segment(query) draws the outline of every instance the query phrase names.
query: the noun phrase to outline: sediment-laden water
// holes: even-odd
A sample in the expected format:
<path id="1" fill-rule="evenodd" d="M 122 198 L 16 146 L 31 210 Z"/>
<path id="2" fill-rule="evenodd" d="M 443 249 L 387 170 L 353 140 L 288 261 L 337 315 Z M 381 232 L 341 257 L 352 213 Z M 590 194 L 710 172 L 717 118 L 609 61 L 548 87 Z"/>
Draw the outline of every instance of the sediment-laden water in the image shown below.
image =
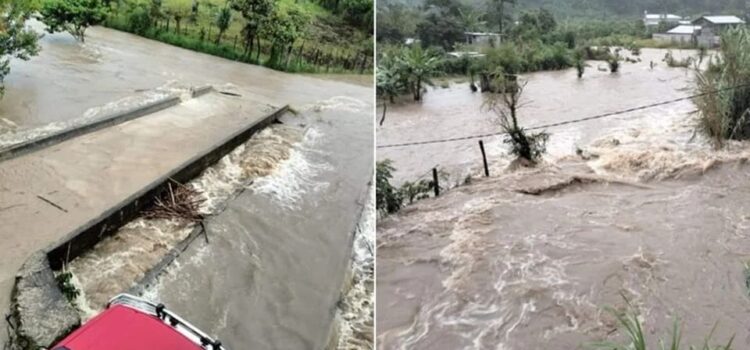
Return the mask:
<path id="1" fill-rule="evenodd" d="M 603 309 L 608 306 L 624 310 L 628 300 L 640 314 L 650 347 L 669 336 L 674 316 L 682 323 L 683 344 L 701 344 L 715 325 L 714 343 L 725 343 L 734 335 L 735 348 L 750 347 L 750 308 L 745 271 L 750 255 L 750 218 L 747 198 L 750 193 L 750 143 L 733 143 L 723 150 L 713 150 L 702 136 L 694 134 L 693 104 L 689 101 L 593 122 L 552 128 L 548 157 L 535 169 L 508 169 L 511 159 L 498 139 L 489 144 L 492 178 L 477 176 L 481 161 L 475 141 L 379 150 L 378 157 L 395 159 L 399 181 L 410 180 L 436 163 L 456 174 L 473 174 L 471 184 L 458 187 L 437 198 L 422 201 L 378 222 L 377 316 L 379 349 L 578 349 L 600 339 L 623 339 L 614 317 Z M 539 73 L 528 75 L 527 96 L 532 97 L 520 120 L 529 126 L 593 115 L 687 95 L 692 80 L 688 71 L 660 66 L 651 71 L 647 63 L 666 51 L 644 50 L 644 63 L 623 65 L 620 75 L 610 75 L 589 69 L 585 80 L 577 81 L 573 71 Z M 423 104 L 394 107 L 377 143 L 396 143 L 416 138 L 417 132 L 405 133 L 434 123 L 425 139 L 485 133 L 492 124 L 491 116 L 478 112 L 482 97 L 461 86 L 430 91 Z"/>

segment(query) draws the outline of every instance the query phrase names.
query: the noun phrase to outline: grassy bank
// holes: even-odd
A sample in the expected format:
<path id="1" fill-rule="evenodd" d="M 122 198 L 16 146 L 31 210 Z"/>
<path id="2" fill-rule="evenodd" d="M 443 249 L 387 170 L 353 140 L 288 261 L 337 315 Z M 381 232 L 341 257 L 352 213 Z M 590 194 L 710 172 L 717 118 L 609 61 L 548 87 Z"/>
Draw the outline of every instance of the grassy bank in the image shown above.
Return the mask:
<path id="1" fill-rule="evenodd" d="M 113 3 L 108 19 L 104 25 L 111 28 L 128 32 L 187 49 L 246 63 L 266 66 L 277 70 L 299 73 L 351 73 L 364 74 L 372 71 L 373 63 L 372 37 L 369 32 L 350 25 L 341 15 L 336 15 L 313 0 L 282 0 L 274 2 L 278 12 L 299 17 L 299 28 L 281 28 L 288 31 L 282 34 L 292 39 L 281 44 L 267 37 L 276 34 L 273 30 L 258 29 L 250 44 L 244 30 L 247 21 L 240 12 L 230 9 L 225 0 L 205 0 L 198 2 L 198 7 L 192 7 L 189 0 L 164 0 L 157 11 L 148 1 L 130 0 Z M 225 31 L 221 32 L 218 19 L 223 10 L 229 12 Z M 267 23 L 274 23 L 272 18 Z"/>

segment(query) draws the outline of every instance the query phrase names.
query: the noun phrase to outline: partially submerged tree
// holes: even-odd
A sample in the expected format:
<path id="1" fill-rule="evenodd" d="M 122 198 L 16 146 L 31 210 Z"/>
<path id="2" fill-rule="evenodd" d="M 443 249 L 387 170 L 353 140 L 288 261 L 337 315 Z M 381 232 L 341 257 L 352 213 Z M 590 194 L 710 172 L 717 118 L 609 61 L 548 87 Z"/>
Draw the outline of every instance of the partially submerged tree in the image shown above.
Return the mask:
<path id="1" fill-rule="evenodd" d="M 608 59 L 607 57 L 607 61 L 611 73 L 617 73 L 619 70 L 621 64 L 622 58 L 622 57 L 619 52 L 620 51 L 615 51 L 615 53 L 609 55 Z"/>
<path id="2" fill-rule="evenodd" d="M 5 89 L 3 83 L 5 77 L 10 71 L 10 58 L 13 57 L 26 60 L 40 52 L 37 44 L 38 36 L 35 32 L 25 27 L 25 22 L 30 18 L 31 14 L 34 10 L 31 3 L 25 0 L 0 0 L 0 99 L 4 94 Z"/>
<path id="3" fill-rule="evenodd" d="M 586 64 L 585 59 L 584 61 L 583 55 L 579 50 L 575 55 L 574 59 L 575 61 L 575 65 L 577 72 L 577 76 L 580 80 L 582 78 L 585 72 Z"/>
<path id="4" fill-rule="evenodd" d="M 499 94 L 492 94 L 486 103 L 487 109 L 493 112 L 497 115 L 499 124 L 502 130 L 506 135 L 504 142 L 510 146 L 510 153 L 527 161 L 532 164 L 536 163 L 546 151 L 546 143 L 550 135 L 544 132 L 536 133 L 529 133 L 520 126 L 518 120 L 518 111 L 522 106 L 522 96 L 526 83 L 519 83 L 517 89 Z M 500 81 L 495 83 L 499 86 L 505 85 L 505 72 L 499 71 L 496 75 Z"/>
<path id="5" fill-rule="evenodd" d="M 402 76 L 401 67 L 398 66 L 398 62 L 387 54 L 384 54 L 379 61 L 378 68 L 376 74 L 376 89 L 377 95 L 383 100 L 383 114 L 379 124 L 383 125 L 386 115 L 388 102 L 393 103 L 395 98 L 403 93 L 406 89 L 405 82 Z"/>
<path id="6" fill-rule="evenodd" d="M 63 32 L 68 32 L 80 42 L 85 42 L 85 31 L 91 26 L 100 24 L 105 20 L 108 12 L 108 6 L 103 0 L 44 0 L 40 13 L 42 22 L 46 24 L 48 33 Z"/>

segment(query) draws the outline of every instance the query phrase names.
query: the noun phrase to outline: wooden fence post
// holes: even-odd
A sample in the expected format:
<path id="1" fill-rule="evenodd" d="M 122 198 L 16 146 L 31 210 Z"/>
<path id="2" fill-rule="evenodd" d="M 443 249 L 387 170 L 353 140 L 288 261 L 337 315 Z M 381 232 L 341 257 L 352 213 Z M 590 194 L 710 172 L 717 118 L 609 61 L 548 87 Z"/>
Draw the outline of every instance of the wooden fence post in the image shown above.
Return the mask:
<path id="1" fill-rule="evenodd" d="M 485 176 L 487 177 L 491 176 L 489 174 L 489 170 L 487 161 L 486 154 L 484 146 L 483 140 L 479 140 L 479 145 L 481 150 L 483 161 Z"/>
<path id="2" fill-rule="evenodd" d="M 432 169 L 433 177 L 434 193 L 436 197 L 440 195 L 440 189 L 438 177 L 438 172 L 437 168 L 434 168 Z"/>

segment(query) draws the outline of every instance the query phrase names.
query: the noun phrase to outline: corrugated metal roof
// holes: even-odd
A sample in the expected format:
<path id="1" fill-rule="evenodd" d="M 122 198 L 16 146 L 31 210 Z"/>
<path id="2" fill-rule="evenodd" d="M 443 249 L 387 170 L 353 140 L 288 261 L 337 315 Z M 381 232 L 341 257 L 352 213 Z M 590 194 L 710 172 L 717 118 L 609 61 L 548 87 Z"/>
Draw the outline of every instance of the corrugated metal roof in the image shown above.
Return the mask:
<path id="1" fill-rule="evenodd" d="M 715 24 L 743 24 L 746 22 L 745 21 L 735 16 L 704 16 L 695 21 L 701 21 L 699 20 L 704 19 L 709 22 Z"/>
<path id="2" fill-rule="evenodd" d="M 701 26 L 685 25 L 681 25 L 672 29 L 667 32 L 669 34 L 693 34 L 697 31 L 701 29 Z"/>

